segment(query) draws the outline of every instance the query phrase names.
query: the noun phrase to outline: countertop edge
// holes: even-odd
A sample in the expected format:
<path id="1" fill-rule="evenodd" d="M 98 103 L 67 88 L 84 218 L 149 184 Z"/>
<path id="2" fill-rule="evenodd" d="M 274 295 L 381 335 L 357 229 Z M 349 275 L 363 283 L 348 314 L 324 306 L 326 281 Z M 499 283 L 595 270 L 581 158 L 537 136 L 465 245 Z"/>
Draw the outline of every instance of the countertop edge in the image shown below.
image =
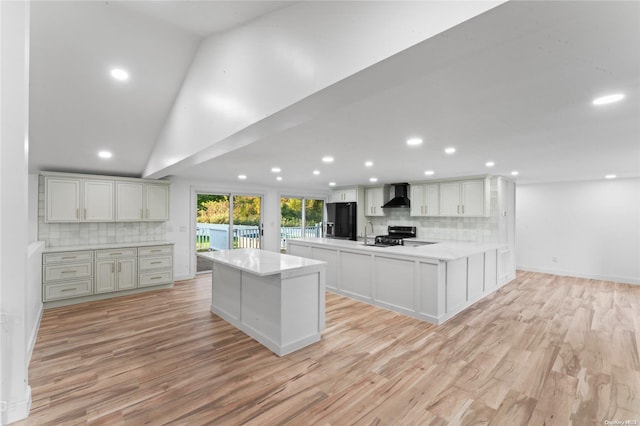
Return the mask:
<path id="1" fill-rule="evenodd" d="M 220 263 L 235 269 L 253 274 L 257 276 L 265 277 L 267 276 L 276 275 L 298 270 L 320 268 L 326 265 L 327 262 L 304 258 L 288 254 L 269 252 L 262 250 L 257 250 L 266 253 L 270 253 L 277 256 L 296 257 L 296 258 L 305 259 L 306 262 L 313 261 L 313 264 L 299 265 L 276 270 L 272 270 L 265 272 L 258 271 L 236 263 L 225 261 L 225 259 L 215 258 L 213 257 L 212 252 L 197 253 L 197 255 L 215 262 Z"/>
<path id="2" fill-rule="evenodd" d="M 293 239 L 288 241 L 289 243 L 314 245 L 320 247 L 331 247 L 336 249 L 354 251 L 370 254 L 389 255 L 403 257 L 408 257 L 438 261 L 451 261 L 486 252 L 486 251 L 508 247 L 507 243 L 479 243 L 469 242 L 467 247 L 458 247 L 449 249 L 461 250 L 461 253 L 447 255 L 423 253 L 419 251 L 413 252 L 409 251 L 420 247 L 403 247 L 402 249 L 378 247 L 373 248 L 365 246 L 359 241 L 340 240 L 334 241 L 326 239 L 303 238 L 305 239 Z M 443 245 L 450 244 L 461 245 L 467 242 L 447 241 L 439 241 Z M 418 241 L 429 241 L 422 239 Z"/>
<path id="3" fill-rule="evenodd" d="M 158 246 L 169 245 L 174 245 L 174 243 L 169 241 L 162 240 L 160 241 L 130 242 L 101 244 L 93 244 L 73 246 L 63 246 L 45 247 L 42 252 L 44 253 L 67 252 L 72 251 L 98 250 L 105 249 L 140 247 Z"/>

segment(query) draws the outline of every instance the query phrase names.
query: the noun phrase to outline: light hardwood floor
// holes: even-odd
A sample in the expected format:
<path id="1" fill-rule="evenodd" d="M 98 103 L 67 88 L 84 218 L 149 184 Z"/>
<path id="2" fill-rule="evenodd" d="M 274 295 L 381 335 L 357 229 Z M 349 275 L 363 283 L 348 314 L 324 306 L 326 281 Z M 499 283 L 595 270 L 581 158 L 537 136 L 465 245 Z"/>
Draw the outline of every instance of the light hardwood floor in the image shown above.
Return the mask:
<path id="1" fill-rule="evenodd" d="M 327 297 L 327 326 L 321 342 L 282 358 L 278 357 L 210 312 L 210 275 L 178 283 L 171 289 L 45 311 L 30 367 L 33 404 L 30 417 L 17 425 L 74 424 L 176 424 L 195 425 L 348 424 L 439 425 L 452 424 L 541 425 L 604 425 L 606 420 L 640 420 L 640 287 L 519 271 L 516 280 L 439 327 L 329 293 Z"/>

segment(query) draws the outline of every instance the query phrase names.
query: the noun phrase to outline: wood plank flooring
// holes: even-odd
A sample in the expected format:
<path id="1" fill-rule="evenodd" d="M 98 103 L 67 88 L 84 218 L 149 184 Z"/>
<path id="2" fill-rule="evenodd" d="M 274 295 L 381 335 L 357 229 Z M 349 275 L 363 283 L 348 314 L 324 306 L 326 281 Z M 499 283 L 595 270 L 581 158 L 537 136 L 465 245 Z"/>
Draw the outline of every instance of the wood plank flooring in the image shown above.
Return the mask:
<path id="1" fill-rule="evenodd" d="M 210 275 L 178 283 L 171 289 L 45 311 L 30 367 L 33 403 L 30 417 L 17 425 L 131 424 L 220 425 L 325 424 L 342 425 L 443 425 L 450 424 L 541 425 L 603 425 L 606 420 L 640 420 L 640 286 L 524 272 L 519 272 L 516 280 L 441 326 L 435 326 L 329 293 L 327 297 L 327 325 L 322 341 L 281 359 L 210 312 Z"/>

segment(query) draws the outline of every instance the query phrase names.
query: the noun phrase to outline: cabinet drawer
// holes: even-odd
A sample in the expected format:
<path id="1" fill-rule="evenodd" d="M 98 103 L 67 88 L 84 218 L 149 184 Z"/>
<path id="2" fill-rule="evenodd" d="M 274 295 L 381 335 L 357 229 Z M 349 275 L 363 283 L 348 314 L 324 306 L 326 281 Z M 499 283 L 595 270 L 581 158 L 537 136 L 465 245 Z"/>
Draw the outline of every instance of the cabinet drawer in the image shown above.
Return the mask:
<path id="1" fill-rule="evenodd" d="M 44 281 L 63 280 L 92 277 L 92 263 L 75 263 L 73 264 L 49 265 L 44 265 Z"/>
<path id="2" fill-rule="evenodd" d="M 93 251 L 76 251 L 74 252 L 67 252 L 45 253 L 43 259 L 43 263 L 47 264 L 58 263 L 80 262 L 93 260 Z"/>
<path id="3" fill-rule="evenodd" d="M 173 254 L 173 246 L 168 245 L 166 246 L 158 246 L 138 247 L 138 256 L 154 256 L 168 254 Z"/>
<path id="4" fill-rule="evenodd" d="M 43 301 L 47 301 L 77 297 L 89 295 L 93 294 L 92 285 L 92 279 L 86 279 L 84 280 L 79 280 L 57 284 L 45 284 L 43 290 Z"/>
<path id="5" fill-rule="evenodd" d="M 144 273 L 140 274 L 139 278 L 139 282 L 138 286 L 141 287 L 152 286 L 169 283 L 173 282 L 172 273 L 171 269 L 168 271 L 163 271 Z"/>
<path id="6" fill-rule="evenodd" d="M 137 257 L 137 248 L 124 248 L 122 249 L 98 250 L 96 250 L 96 259 L 106 259 L 124 257 Z"/>
<path id="7" fill-rule="evenodd" d="M 139 258 L 139 270 L 148 270 L 164 268 L 168 268 L 172 267 L 172 256 L 158 256 L 160 257 Z"/>

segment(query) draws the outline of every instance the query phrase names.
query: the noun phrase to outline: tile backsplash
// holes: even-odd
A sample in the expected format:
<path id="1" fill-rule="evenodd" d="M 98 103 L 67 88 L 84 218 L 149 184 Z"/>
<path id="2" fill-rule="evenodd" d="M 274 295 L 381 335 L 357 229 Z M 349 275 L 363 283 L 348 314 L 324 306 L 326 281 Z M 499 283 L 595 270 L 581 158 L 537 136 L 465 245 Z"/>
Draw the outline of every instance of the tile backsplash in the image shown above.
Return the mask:
<path id="1" fill-rule="evenodd" d="M 415 217 L 410 215 L 408 210 L 401 209 L 391 210 L 383 217 L 366 217 L 365 220 L 371 221 L 374 226 L 374 235 L 386 234 L 388 225 L 399 226 L 417 226 L 417 238 L 426 239 L 430 238 L 442 240 L 485 242 L 498 242 L 498 204 L 497 181 L 494 176 L 490 181 L 490 217 L 471 217 Z"/>
<path id="2" fill-rule="evenodd" d="M 38 189 L 38 240 L 45 241 L 46 247 L 56 247 L 84 245 L 141 242 L 165 240 L 165 222 L 130 222 L 48 223 L 44 222 L 45 209 L 44 178 L 40 175 Z"/>

